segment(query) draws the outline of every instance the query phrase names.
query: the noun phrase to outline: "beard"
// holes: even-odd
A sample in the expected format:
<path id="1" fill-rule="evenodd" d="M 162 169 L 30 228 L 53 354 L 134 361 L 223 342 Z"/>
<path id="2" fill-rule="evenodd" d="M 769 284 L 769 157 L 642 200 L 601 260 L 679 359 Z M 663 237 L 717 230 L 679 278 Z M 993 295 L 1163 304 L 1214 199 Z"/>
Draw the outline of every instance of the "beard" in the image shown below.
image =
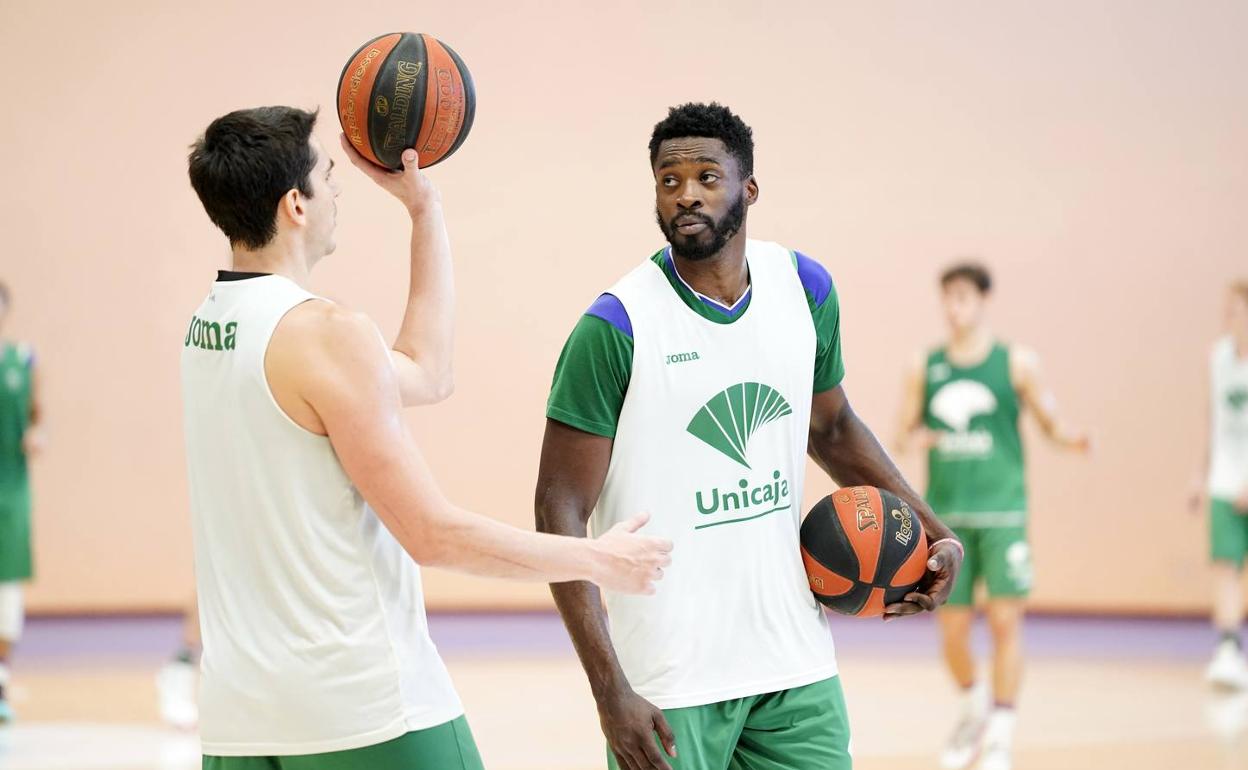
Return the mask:
<path id="1" fill-rule="evenodd" d="M 695 212 L 691 214 L 683 212 L 676 216 L 695 217 L 707 225 L 707 230 L 692 236 L 685 236 L 680 233 L 672 222 L 665 221 L 656 206 L 656 221 L 671 247 L 674 255 L 690 261 L 699 261 L 710 258 L 720 252 L 728 241 L 740 231 L 746 212 L 746 202 L 743 193 L 718 222 L 707 216 Z M 709 234 L 709 238 L 701 239 L 705 234 Z"/>

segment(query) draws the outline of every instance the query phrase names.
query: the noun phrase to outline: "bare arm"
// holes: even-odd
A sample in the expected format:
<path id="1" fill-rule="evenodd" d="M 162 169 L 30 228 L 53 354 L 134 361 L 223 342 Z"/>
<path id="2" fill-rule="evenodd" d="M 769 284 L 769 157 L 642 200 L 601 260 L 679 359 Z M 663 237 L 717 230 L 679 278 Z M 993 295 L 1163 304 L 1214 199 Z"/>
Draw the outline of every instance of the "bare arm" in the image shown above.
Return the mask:
<path id="1" fill-rule="evenodd" d="M 1205 420 L 1204 427 L 1201 433 L 1204 439 L 1202 448 L 1198 452 L 1198 462 L 1192 481 L 1188 501 L 1189 510 L 1194 513 L 1200 513 L 1205 501 L 1209 471 L 1212 437 L 1213 415 L 1213 406 L 1211 386 L 1208 372 L 1205 381 Z"/>
<path id="2" fill-rule="evenodd" d="M 1010 358 L 1011 379 L 1025 409 L 1032 413 L 1046 438 L 1062 448 L 1086 453 L 1090 448 L 1090 440 L 1086 433 L 1076 430 L 1062 422 L 1059 416 L 1055 397 L 1041 380 L 1038 355 L 1031 351 L 1016 347 L 1011 349 Z"/>
<path id="3" fill-rule="evenodd" d="M 409 554 L 418 562 L 486 576 L 543 581 L 591 580 L 618 590 L 648 594 L 668 561 L 669 542 L 631 534 L 645 522 L 640 516 L 595 540 L 565 538 L 521 530 L 458 507 L 444 497 L 403 421 L 396 373 L 372 323 L 365 317 L 316 300 L 296 307 L 280 323 L 271 340 L 266 360 L 266 375 L 280 406 L 299 424 L 313 432 L 328 436 L 348 477 Z"/>
<path id="4" fill-rule="evenodd" d="M 917 512 L 930 543 L 954 538 L 952 531 L 937 518 L 923 499 L 910 487 L 874 435 L 851 409 L 842 385 L 814 395 L 808 449 L 810 456 L 834 481 L 843 486 L 868 485 L 889 490 L 906 502 Z M 904 601 L 886 608 L 886 616 L 907 614 L 933 609 L 946 601 L 961 563 L 961 547 L 948 543 L 932 548 L 927 575 L 915 592 L 907 595 Z"/>
<path id="5" fill-rule="evenodd" d="M 921 355 L 914 358 L 907 369 L 904 380 L 902 402 L 895 443 L 896 450 L 903 453 L 917 445 L 921 449 L 931 448 L 934 438 L 932 432 L 923 425 L 924 399 L 924 359 Z"/>
<path id="6" fill-rule="evenodd" d="M 584 581 L 551 585 L 552 594 L 571 637 L 597 703 L 603 731 L 621 766 L 629 770 L 668 769 L 669 765 L 655 747 L 653 734 L 657 731 L 670 755 L 675 756 L 674 738 L 661 711 L 634 693 L 620 666 L 609 636 L 606 614 L 598 588 Z M 548 418 L 543 444 L 535 499 L 536 523 L 539 531 L 586 538 L 588 521 L 601 493 L 613 447 L 613 440 L 578 430 Z"/>
<path id="7" fill-rule="evenodd" d="M 353 164 L 402 203 L 411 218 L 410 275 L 406 306 L 402 322 L 390 353 L 402 402 L 406 406 L 435 403 L 449 397 L 453 389 L 454 288 L 451 252 L 440 196 L 433 184 L 417 168 L 418 161 L 414 149 L 405 155 L 406 170 L 392 173 L 365 160 L 344 136 L 340 142 Z"/>

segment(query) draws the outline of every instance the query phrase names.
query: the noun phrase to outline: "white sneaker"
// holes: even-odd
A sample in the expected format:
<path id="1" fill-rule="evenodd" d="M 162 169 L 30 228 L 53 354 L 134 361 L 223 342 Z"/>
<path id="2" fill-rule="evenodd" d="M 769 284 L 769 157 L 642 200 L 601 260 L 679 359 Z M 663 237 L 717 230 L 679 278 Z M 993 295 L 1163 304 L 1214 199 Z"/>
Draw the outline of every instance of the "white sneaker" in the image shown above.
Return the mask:
<path id="1" fill-rule="evenodd" d="M 944 770 L 962 770 L 971 766 L 980 754 L 988 712 L 988 694 L 986 688 L 981 683 L 962 695 L 962 715 L 939 759 L 940 765 Z"/>
<path id="2" fill-rule="evenodd" d="M 1015 717 L 1013 711 L 1008 709 L 998 709 L 990 716 L 985 732 L 983 754 L 978 770 L 1012 770 L 1012 747 Z"/>
<path id="3" fill-rule="evenodd" d="M 1206 670 L 1205 677 L 1210 684 L 1216 687 L 1226 689 L 1248 689 L 1248 665 L 1241 650 L 1234 642 L 1229 640 L 1221 643 L 1218 647 L 1212 660 Z"/>
<path id="4" fill-rule="evenodd" d="M 944 770 L 963 770 L 971 766 L 980 754 L 986 721 L 983 715 L 967 715 L 960 720 L 940 757 L 940 767 Z"/>
<path id="5" fill-rule="evenodd" d="M 197 691 L 198 668 L 195 664 L 181 661 L 171 661 L 163 666 L 157 677 L 157 686 L 161 718 L 169 725 L 183 729 L 192 729 L 197 726 L 198 718 Z"/>

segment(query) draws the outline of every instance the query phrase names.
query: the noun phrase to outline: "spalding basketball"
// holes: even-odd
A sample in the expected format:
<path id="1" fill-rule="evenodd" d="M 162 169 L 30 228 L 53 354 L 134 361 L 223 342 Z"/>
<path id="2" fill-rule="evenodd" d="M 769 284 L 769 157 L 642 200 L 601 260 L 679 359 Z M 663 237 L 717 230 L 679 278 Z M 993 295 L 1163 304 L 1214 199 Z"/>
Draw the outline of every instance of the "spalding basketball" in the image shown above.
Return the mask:
<path id="1" fill-rule="evenodd" d="M 918 518 L 910 507 L 890 492 L 866 486 L 839 489 L 815 505 L 801 526 L 800 535 L 802 555 L 811 589 L 821 603 L 839 613 L 864 617 L 881 615 L 885 606 L 899 601 L 917 585 L 925 573 L 928 548 L 925 534 Z"/>
<path id="2" fill-rule="evenodd" d="M 447 158 L 461 146 L 471 129 L 475 112 L 475 91 L 470 74 L 460 57 L 447 45 L 427 34 L 391 33 L 370 40 L 351 55 L 338 82 L 337 108 L 343 132 L 364 157 L 381 166 L 395 170 L 402 169 L 401 154 L 407 148 L 417 149 L 421 168 L 431 166 Z"/>

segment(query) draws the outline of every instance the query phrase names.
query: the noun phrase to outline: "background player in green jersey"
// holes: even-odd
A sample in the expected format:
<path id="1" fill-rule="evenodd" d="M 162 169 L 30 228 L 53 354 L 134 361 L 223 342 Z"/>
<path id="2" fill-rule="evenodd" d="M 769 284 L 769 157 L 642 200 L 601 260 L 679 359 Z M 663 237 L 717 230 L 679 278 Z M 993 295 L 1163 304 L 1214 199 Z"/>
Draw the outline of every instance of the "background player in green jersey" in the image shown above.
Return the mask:
<path id="1" fill-rule="evenodd" d="M 1019 417 L 1024 408 L 1032 413 L 1045 436 L 1059 447 L 1085 453 L 1090 448 L 1087 435 L 1064 426 L 1058 418 L 1053 397 L 1041 383 L 1037 356 L 1023 347 L 1001 343 L 990 330 L 985 317 L 992 278 L 982 265 L 968 263 L 952 267 L 941 276 L 942 301 L 950 335 L 946 344 L 916 359 L 907 375 L 899 444 L 901 449 L 916 445 L 929 450 L 928 501 L 938 516 L 951 527 L 966 547 L 965 563 L 947 605 L 939 613 L 947 664 L 964 697 L 961 719 L 940 761 L 945 768 L 967 767 L 983 752 L 982 770 L 1009 770 L 1014 716 L 1022 669 L 1021 629 L 1025 600 L 1032 583 L 1032 564 L 1026 529 L 1028 507 Z M 991 712 L 985 688 L 978 686 L 970 643 L 974 586 L 982 579 L 988 592 L 987 616 L 994 644 Z"/>
<path id="2" fill-rule="evenodd" d="M 31 532 L 31 499 L 27 462 L 42 447 L 41 412 L 36 382 L 33 350 L 27 345 L 10 341 L 0 336 L 0 724 L 10 721 L 14 715 L 4 693 L 9 679 L 8 661 L 12 647 L 20 637 L 24 619 L 22 583 L 32 577 Z M 10 294 L 6 286 L 0 283 L 0 335 L 10 306 Z"/>
<path id="3" fill-rule="evenodd" d="M 1207 498 L 1210 518 L 1210 552 L 1214 570 L 1215 587 L 1213 621 L 1220 638 L 1215 653 L 1206 671 L 1206 680 L 1218 687 L 1248 689 L 1248 664 L 1245 660 L 1240 632 L 1244 621 L 1243 566 L 1248 550 L 1248 281 L 1233 284 L 1228 295 L 1226 334 L 1216 341 L 1210 354 L 1208 440 L 1203 467 L 1199 469 L 1192 496 L 1192 508 L 1199 511 L 1203 499 Z"/>

